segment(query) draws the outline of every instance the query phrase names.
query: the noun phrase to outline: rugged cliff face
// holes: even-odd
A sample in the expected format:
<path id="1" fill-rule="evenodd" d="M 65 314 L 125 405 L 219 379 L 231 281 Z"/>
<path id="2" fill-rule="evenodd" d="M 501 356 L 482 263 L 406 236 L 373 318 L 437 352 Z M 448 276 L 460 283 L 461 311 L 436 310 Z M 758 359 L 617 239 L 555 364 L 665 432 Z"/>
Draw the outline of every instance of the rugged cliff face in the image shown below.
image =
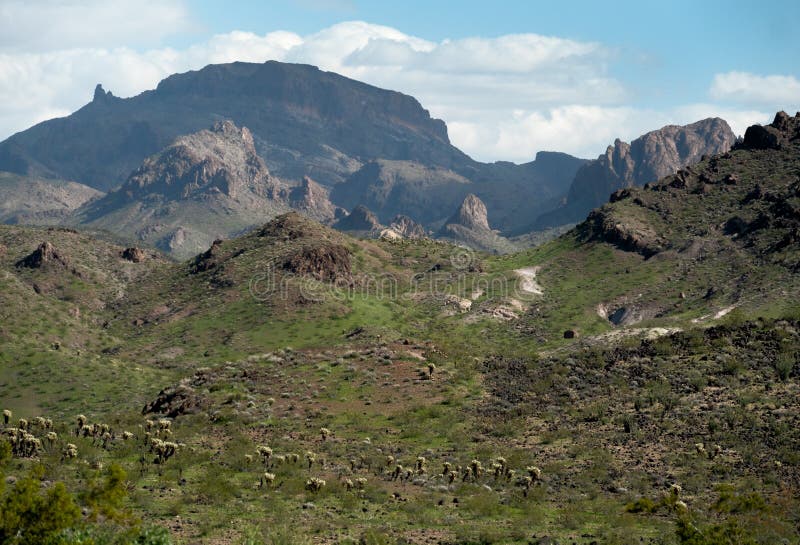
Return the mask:
<path id="1" fill-rule="evenodd" d="M 211 129 L 180 137 L 162 151 L 146 159 L 119 189 L 79 210 L 76 217 L 80 223 L 109 230 L 125 238 L 136 239 L 153 244 L 177 257 L 188 257 L 207 247 L 213 240 L 230 236 L 289 209 L 291 201 L 304 204 L 311 214 L 333 217 L 332 205 L 309 184 L 293 189 L 272 176 L 256 152 L 252 134 L 246 127 L 238 127 L 230 121 L 217 122 Z"/>
<path id="2" fill-rule="evenodd" d="M 68 117 L 46 121 L 15 135 L 0 144 L 0 170 L 74 180 L 104 191 L 119 186 L 146 157 L 166 147 L 177 137 L 203 129 L 224 118 L 251 129 L 257 149 L 277 176 L 298 181 L 308 174 L 326 186 L 338 182 L 372 158 L 411 159 L 428 164 L 452 165 L 469 159 L 450 144 L 445 124 L 429 115 L 413 97 L 367 85 L 312 66 L 269 62 L 263 64 L 237 63 L 207 66 L 201 70 L 173 75 L 162 81 L 157 88 L 129 99 L 120 99 L 98 86 L 92 102 Z"/>
<path id="3" fill-rule="evenodd" d="M 718 117 L 683 126 L 667 126 L 639 137 L 630 144 L 617 140 L 597 159 L 588 163 L 579 169 L 570 187 L 565 203 L 560 207 L 540 217 L 533 227 L 542 228 L 555 226 L 582 220 L 590 210 L 607 202 L 610 194 L 620 189 L 644 184 L 674 173 L 682 167 L 699 162 L 704 155 L 711 155 L 728 151 L 737 139 L 726 122 Z"/>

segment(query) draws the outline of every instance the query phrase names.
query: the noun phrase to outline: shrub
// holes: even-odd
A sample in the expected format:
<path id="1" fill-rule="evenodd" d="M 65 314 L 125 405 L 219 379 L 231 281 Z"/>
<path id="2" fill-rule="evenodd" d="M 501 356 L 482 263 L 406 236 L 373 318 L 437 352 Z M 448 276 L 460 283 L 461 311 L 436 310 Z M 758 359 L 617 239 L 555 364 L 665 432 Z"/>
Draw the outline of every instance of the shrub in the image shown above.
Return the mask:
<path id="1" fill-rule="evenodd" d="M 793 353 L 786 351 L 782 351 L 778 355 L 774 364 L 777 373 L 780 380 L 785 382 L 791 375 L 795 365 L 796 357 Z"/>
<path id="2" fill-rule="evenodd" d="M 41 479 L 45 473 L 41 466 L 34 466 L 28 475 L 21 479 L 5 494 L 0 503 L 0 543 L 13 543 L 17 545 L 38 545 L 46 543 L 65 530 L 77 524 L 80 519 L 80 510 L 74 499 L 62 483 L 58 483 L 43 491 L 41 487 Z"/>

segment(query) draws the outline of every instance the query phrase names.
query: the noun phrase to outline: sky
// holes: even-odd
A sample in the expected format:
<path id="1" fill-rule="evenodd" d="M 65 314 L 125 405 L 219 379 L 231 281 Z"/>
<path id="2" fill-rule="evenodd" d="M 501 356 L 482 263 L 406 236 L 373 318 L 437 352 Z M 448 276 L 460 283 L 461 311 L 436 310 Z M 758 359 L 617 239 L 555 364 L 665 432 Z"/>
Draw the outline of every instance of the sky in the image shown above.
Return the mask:
<path id="1" fill-rule="evenodd" d="M 793 114 L 800 109 L 800 4 L 797 0 L 615 1 L 410 1 L 396 2 L 349 0 L 242 1 L 182 0 L 0 0 L 0 140 L 45 119 L 67 115 L 90 101 L 97 82 L 118 96 L 129 97 L 156 86 L 163 77 L 214 63 L 274 60 L 312 64 L 377 86 L 411 94 L 435 117 L 445 120 L 453 143 L 478 160 L 531 161 L 538 150 L 561 151 L 582 157 L 597 157 L 616 137 L 627 141 L 667 124 L 685 124 L 715 115 L 726 119 L 738 135 L 753 123 L 768 123 L 781 108 Z"/>

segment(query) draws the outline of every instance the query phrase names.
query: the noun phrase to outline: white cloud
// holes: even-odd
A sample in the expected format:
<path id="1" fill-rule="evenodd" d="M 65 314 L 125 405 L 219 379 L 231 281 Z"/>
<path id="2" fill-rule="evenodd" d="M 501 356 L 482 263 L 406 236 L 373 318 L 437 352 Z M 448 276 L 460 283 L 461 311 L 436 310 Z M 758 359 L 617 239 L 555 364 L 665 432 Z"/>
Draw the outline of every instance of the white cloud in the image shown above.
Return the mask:
<path id="1" fill-rule="evenodd" d="M 150 46 L 157 43 L 164 37 L 192 29 L 193 25 L 184 0 L 3 0 L 0 4 L 0 49 L 31 52 L 81 47 Z"/>
<path id="2" fill-rule="evenodd" d="M 712 99 L 742 104 L 767 105 L 773 107 L 800 106 L 800 80 L 790 75 L 774 75 L 762 76 L 745 72 L 738 72 L 734 71 L 715 75 L 709 93 Z"/>
<path id="3" fill-rule="evenodd" d="M 382 87 L 401 91 L 416 97 L 435 116 L 447 121 L 453 143 L 477 159 L 528 161 L 540 150 L 559 150 L 586 157 L 596 157 L 616 136 L 627 140 L 668 123 L 684 123 L 717 114 L 729 120 L 739 134 L 753 120 L 766 120 L 760 110 L 728 108 L 723 110 L 713 105 L 697 104 L 669 111 L 656 111 L 625 106 L 631 97 L 622 82 L 610 76 L 608 66 L 615 61 L 615 52 L 601 44 L 530 34 L 430 42 L 389 27 L 356 21 L 337 24 L 307 36 L 279 30 L 262 36 L 237 30 L 182 49 L 154 48 L 140 52 L 129 47 L 92 46 L 19 51 L 0 48 L 0 138 L 52 115 L 62 115 L 90 101 L 95 84 L 99 82 L 118 96 L 131 96 L 155 87 L 160 80 L 173 73 L 199 69 L 208 64 L 238 61 L 262 62 L 270 59 L 307 63 Z M 179 0 L 172 0 L 163 4 L 176 10 L 173 20 L 184 21 Z M 57 2 L 75 9 L 75 2 Z M 153 28 L 153 37 L 165 31 Z M 21 9 L 15 0 L 11 4 Z"/>

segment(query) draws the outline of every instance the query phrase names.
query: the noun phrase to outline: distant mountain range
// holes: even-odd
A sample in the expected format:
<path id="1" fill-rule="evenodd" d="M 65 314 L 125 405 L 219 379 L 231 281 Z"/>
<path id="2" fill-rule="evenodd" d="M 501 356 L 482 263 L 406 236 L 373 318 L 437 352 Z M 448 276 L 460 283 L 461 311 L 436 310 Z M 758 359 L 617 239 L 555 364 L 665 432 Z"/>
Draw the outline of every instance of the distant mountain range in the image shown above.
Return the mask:
<path id="1" fill-rule="evenodd" d="M 150 244 L 181 258 L 205 249 L 216 238 L 232 236 L 292 208 L 330 225 L 360 205 L 374 214 L 377 225 L 387 228 L 400 216 L 411 222 L 415 233 L 424 231 L 483 249 L 509 251 L 505 237 L 577 222 L 618 188 L 644 184 L 699 160 L 702 155 L 726 151 L 736 139 L 725 122 L 717 118 L 684 127 L 666 127 L 635 140 L 630 146 L 619 141 L 597 160 L 588 161 L 561 153 L 541 152 L 528 164 L 476 162 L 450 143 L 444 122 L 432 118 L 413 97 L 377 88 L 311 66 L 268 62 L 262 64 L 230 63 L 170 76 L 153 89 L 130 99 L 117 98 L 98 85 L 92 101 L 70 116 L 43 122 L 0 143 L 0 170 L 49 181 L 76 194 L 51 214 L 46 193 L 28 192 L 27 201 L 5 212 L 6 217 L 29 223 L 53 222 L 86 224 Z M 484 206 L 489 236 L 456 236 L 451 216 L 466 203 Z"/>

